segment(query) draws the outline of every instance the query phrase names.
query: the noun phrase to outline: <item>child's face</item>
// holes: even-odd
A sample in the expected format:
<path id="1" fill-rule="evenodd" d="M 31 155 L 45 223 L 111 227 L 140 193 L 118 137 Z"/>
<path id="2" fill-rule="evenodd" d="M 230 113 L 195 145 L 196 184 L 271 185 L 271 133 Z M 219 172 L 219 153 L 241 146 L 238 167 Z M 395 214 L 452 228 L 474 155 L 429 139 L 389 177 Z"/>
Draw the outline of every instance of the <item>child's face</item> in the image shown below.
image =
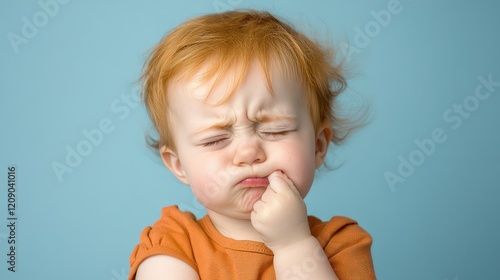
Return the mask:
<path id="1" fill-rule="evenodd" d="M 272 172 L 280 170 L 289 177 L 303 197 L 307 195 L 313 181 L 315 169 L 321 165 L 329 142 L 329 126 L 325 125 L 315 132 L 307 106 L 307 102 L 303 88 L 297 80 L 280 78 L 278 74 L 273 76 L 273 95 L 267 90 L 265 76 L 258 65 L 254 64 L 249 70 L 248 74 L 240 86 L 228 101 L 220 105 L 211 105 L 222 99 L 231 84 L 232 79 L 223 80 L 207 98 L 203 99 L 210 90 L 212 85 L 199 82 L 196 77 L 186 81 L 170 83 L 169 90 L 170 115 L 177 152 L 162 147 L 162 157 L 167 167 L 183 182 L 189 185 L 197 199 L 209 210 L 230 217 L 248 219 L 254 204 L 259 199 L 268 186 L 267 178 Z"/>

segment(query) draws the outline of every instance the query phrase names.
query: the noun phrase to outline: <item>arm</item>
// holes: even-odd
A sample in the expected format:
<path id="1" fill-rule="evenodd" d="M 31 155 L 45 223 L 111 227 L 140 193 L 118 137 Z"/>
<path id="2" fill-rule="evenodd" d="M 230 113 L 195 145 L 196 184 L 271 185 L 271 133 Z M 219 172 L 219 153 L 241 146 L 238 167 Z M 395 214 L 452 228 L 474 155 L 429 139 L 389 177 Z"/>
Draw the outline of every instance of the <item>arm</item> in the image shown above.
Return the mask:
<path id="1" fill-rule="evenodd" d="M 199 280 L 199 277 L 196 271 L 190 266 L 184 262 L 176 258 L 170 256 L 164 255 L 156 255 L 146 259 L 142 262 L 138 268 L 135 278 L 137 280 L 195 280 Z"/>
<path id="2" fill-rule="evenodd" d="M 338 280 L 322 248 L 317 240 L 312 236 L 308 238 L 287 247 L 274 251 L 274 266 L 277 280 L 284 279 L 292 280 L 307 279 L 314 279 L 323 280 L 330 279 Z"/>
<path id="3" fill-rule="evenodd" d="M 269 176 L 269 187 L 258 202 L 255 203 L 251 218 L 252 224 L 261 236 L 264 242 L 274 252 L 274 266 L 276 275 L 276 279 L 297 279 L 338 280 L 338 279 L 318 241 L 311 234 L 307 218 L 307 213 L 305 204 L 300 194 L 289 178 L 284 174 L 280 172 L 275 172 Z"/>

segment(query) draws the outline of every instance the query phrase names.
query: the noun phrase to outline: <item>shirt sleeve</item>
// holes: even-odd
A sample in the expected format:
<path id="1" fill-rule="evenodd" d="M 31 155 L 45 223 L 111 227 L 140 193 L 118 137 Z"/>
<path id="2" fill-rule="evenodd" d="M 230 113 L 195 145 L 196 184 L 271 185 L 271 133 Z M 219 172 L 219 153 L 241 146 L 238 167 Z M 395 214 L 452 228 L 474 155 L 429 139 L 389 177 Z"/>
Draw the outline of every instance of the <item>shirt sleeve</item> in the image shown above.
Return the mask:
<path id="1" fill-rule="evenodd" d="M 156 255 L 169 255 L 183 261 L 198 271 L 194 258 L 191 244 L 191 240 L 189 231 L 190 227 L 197 227 L 196 219 L 192 213 L 188 212 L 182 212 L 175 206 L 171 206 L 163 209 L 161 219 L 156 222 L 152 227 L 148 226 L 140 233 L 139 244 L 135 246 L 129 260 L 130 265 L 129 280 L 135 279 L 136 272 L 140 264 L 149 257 Z"/>
<path id="2" fill-rule="evenodd" d="M 369 233 L 362 228 L 353 220 L 346 217 L 334 217 L 323 227 L 317 237 L 325 252 L 335 272 L 340 280 L 369 280 L 376 279 L 371 252 L 372 239 Z"/>

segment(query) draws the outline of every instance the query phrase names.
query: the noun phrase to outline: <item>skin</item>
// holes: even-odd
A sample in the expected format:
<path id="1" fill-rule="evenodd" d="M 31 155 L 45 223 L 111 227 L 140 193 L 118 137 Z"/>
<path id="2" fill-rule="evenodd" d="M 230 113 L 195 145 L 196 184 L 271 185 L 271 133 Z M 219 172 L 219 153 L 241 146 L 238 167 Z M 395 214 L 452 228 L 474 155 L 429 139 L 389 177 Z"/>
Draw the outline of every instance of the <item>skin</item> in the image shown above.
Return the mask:
<path id="1" fill-rule="evenodd" d="M 169 85 L 170 98 L 170 111 L 177 150 L 173 151 L 167 147 L 161 147 L 161 155 L 165 164 L 180 181 L 190 186 L 195 196 L 206 209 L 208 215 L 219 232 L 232 239 L 264 242 L 274 252 L 274 263 L 277 279 L 302 279 L 304 272 L 297 270 L 305 260 L 315 259 L 318 268 L 306 275 L 312 279 L 337 279 L 335 274 L 317 240 L 311 235 L 307 221 L 307 212 L 303 199 L 309 191 L 313 182 L 315 169 L 323 163 L 332 134 L 331 126 L 326 121 L 315 131 L 311 120 L 303 87 L 298 80 L 272 75 L 273 94 L 266 86 L 266 79 L 258 64 L 254 63 L 232 97 L 221 105 L 218 101 L 223 100 L 234 79 L 227 77 L 208 95 L 213 86 L 209 83 L 202 83 L 200 77 L 203 73 L 203 69 L 189 80 L 175 81 Z M 147 259 L 140 265 L 136 279 L 199 279 L 195 271 L 183 262 L 169 256 L 155 256 Z"/>

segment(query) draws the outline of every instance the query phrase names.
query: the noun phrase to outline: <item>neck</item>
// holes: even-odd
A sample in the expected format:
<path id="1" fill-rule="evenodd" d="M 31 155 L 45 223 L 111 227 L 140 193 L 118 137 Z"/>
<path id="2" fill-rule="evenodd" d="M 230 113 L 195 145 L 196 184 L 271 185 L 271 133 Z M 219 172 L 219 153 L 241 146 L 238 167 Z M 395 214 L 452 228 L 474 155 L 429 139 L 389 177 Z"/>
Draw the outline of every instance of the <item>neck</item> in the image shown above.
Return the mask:
<path id="1" fill-rule="evenodd" d="M 223 236 L 236 240 L 248 240 L 260 242 L 263 242 L 259 233 L 255 229 L 251 223 L 250 219 L 242 219 L 230 217 L 217 213 L 207 209 L 207 214 L 210 218 L 214 226 Z"/>

